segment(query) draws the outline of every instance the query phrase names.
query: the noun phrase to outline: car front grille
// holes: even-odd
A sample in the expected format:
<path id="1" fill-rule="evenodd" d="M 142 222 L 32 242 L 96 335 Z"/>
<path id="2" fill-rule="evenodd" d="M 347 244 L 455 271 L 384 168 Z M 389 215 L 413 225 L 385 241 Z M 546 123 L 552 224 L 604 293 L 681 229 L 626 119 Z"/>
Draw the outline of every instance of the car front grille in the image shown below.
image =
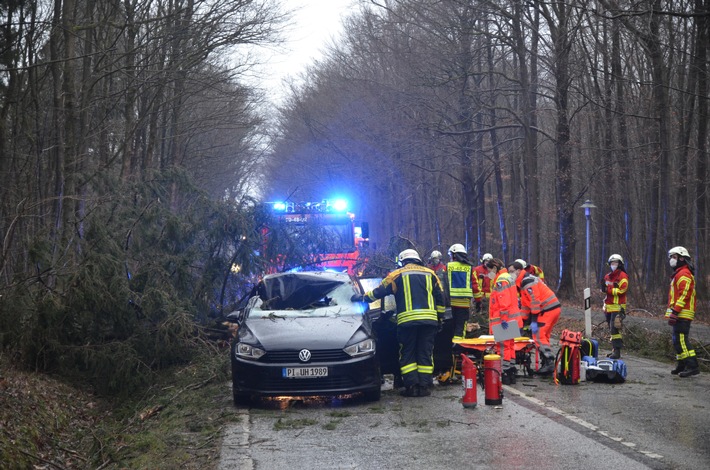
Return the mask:
<path id="1" fill-rule="evenodd" d="M 309 362 L 303 363 L 299 358 L 299 351 L 269 351 L 258 361 L 264 363 L 290 363 L 307 364 L 333 362 L 340 362 L 350 359 L 350 356 L 341 349 L 332 349 L 330 350 L 311 350 L 311 358 Z"/>

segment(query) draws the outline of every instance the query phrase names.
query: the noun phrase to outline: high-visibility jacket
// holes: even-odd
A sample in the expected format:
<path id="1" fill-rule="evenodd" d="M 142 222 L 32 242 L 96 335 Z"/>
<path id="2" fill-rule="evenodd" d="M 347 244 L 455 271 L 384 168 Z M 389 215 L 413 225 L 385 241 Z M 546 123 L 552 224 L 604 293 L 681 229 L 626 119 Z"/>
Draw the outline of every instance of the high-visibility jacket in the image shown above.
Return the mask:
<path id="1" fill-rule="evenodd" d="M 501 268 L 498 272 L 495 278 L 491 284 L 491 291 L 489 307 L 489 316 L 492 335 L 492 326 L 503 321 L 514 323 L 513 327 L 523 327 L 522 313 L 518 306 L 518 293 L 516 284 L 505 268 Z"/>
<path id="2" fill-rule="evenodd" d="M 680 319 L 694 320 L 696 296 L 695 282 L 694 275 L 686 264 L 676 268 L 671 280 L 669 294 L 668 307 L 677 313 L 676 314 Z"/>
<path id="3" fill-rule="evenodd" d="M 476 283 L 475 274 L 471 265 L 455 261 L 447 263 L 448 286 L 450 303 L 452 307 L 462 307 L 469 308 L 473 294 L 473 285 Z"/>
<path id="4" fill-rule="evenodd" d="M 604 278 L 606 292 L 606 296 L 604 300 L 605 307 L 605 311 L 609 313 L 618 312 L 626 308 L 626 303 L 627 291 L 629 286 L 627 273 L 622 270 L 617 268 L 617 269 L 606 274 Z M 609 282 L 612 284 L 605 284 Z"/>
<path id="5" fill-rule="evenodd" d="M 397 319 L 397 325 L 409 322 L 416 321 L 437 324 L 439 314 L 443 315 L 445 308 L 442 287 L 440 282 L 434 271 L 426 267 L 413 263 L 408 263 L 403 267 L 391 272 L 381 283 L 377 288 L 365 294 L 365 297 L 372 301 L 383 298 L 388 295 L 394 295 L 396 303 Z"/>
<path id="6" fill-rule="evenodd" d="M 538 315 L 562 306 L 554 292 L 547 286 L 543 280 L 535 276 L 526 273 L 520 283 L 520 294 L 521 306 L 526 317 L 532 315 L 534 321 Z"/>
<path id="7" fill-rule="evenodd" d="M 484 297 L 489 298 L 491 294 L 490 280 L 487 275 L 488 270 L 484 264 L 482 264 L 475 267 L 474 270 L 476 281 L 475 285 L 473 287 L 473 298 L 477 300 L 482 300 Z"/>

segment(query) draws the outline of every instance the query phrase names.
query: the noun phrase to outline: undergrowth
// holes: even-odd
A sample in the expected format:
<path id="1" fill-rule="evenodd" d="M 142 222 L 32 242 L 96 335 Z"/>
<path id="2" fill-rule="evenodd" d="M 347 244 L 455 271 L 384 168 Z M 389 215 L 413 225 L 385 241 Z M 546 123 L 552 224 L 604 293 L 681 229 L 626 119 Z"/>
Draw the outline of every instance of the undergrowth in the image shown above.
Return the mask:
<path id="1" fill-rule="evenodd" d="M 225 425 L 236 420 L 237 414 L 231 403 L 231 396 L 225 384 L 229 380 L 228 358 L 225 350 L 204 350 L 188 365 L 173 368 L 158 375 L 155 382 L 140 393 L 119 401 L 110 401 L 47 376 L 15 370 L 8 365 L 5 357 L 0 359 L 0 467 L 11 469 L 61 468 L 68 469 L 170 469 L 174 468 L 206 469 L 217 468 L 222 431 Z"/>

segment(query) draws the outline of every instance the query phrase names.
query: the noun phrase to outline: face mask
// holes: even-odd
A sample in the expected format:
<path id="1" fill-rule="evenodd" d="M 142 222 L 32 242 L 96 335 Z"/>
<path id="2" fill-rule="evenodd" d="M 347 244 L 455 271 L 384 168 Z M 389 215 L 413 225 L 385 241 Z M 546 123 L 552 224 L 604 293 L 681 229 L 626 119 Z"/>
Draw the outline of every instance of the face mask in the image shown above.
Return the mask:
<path id="1" fill-rule="evenodd" d="M 616 270 L 618 267 L 618 263 L 612 263 L 610 266 L 610 267 L 612 271 L 612 272 Z"/>
<path id="2" fill-rule="evenodd" d="M 494 280 L 496 275 L 496 273 L 492 271 L 489 271 L 487 274 L 487 275 L 490 280 Z"/>
<path id="3" fill-rule="evenodd" d="M 669 261 L 670 267 L 675 268 L 677 264 L 677 259 L 673 258 L 672 257 Z"/>

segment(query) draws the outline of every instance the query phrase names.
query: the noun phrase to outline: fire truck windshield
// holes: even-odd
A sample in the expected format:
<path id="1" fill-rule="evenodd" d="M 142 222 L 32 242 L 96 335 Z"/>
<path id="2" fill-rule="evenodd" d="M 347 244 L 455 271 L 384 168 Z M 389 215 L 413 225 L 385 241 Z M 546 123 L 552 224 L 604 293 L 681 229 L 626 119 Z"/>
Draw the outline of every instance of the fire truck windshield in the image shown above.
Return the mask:
<path id="1" fill-rule="evenodd" d="M 291 220 L 286 219 L 287 223 L 287 230 L 295 240 L 309 240 L 309 251 L 315 254 L 351 253 L 356 250 L 354 235 L 353 224 L 349 218 L 344 217 L 340 220 L 325 220 L 318 221 L 314 220 L 294 221 L 294 217 L 290 217 Z"/>

